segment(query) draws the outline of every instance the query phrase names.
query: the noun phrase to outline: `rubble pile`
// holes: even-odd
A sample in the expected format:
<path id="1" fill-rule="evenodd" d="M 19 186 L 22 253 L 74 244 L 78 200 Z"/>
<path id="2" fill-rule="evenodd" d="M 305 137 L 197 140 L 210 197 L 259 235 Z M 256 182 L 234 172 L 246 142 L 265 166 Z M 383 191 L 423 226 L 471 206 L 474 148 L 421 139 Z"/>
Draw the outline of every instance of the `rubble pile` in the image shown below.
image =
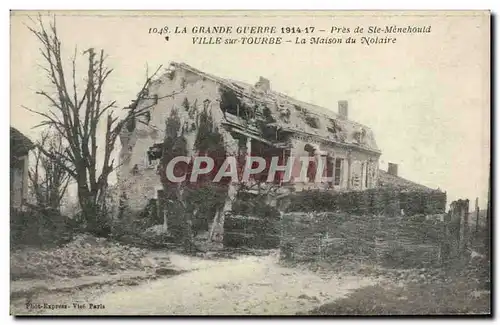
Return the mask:
<path id="1" fill-rule="evenodd" d="M 116 243 L 103 238 L 98 238 L 85 234 L 79 234 L 69 243 L 59 248 L 43 250 L 30 248 L 11 252 L 11 274 L 12 280 L 25 279 L 44 279 L 64 277 L 71 278 L 92 275 L 113 274 L 120 271 L 143 269 L 142 259 L 146 254 L 148 250 Z"/>

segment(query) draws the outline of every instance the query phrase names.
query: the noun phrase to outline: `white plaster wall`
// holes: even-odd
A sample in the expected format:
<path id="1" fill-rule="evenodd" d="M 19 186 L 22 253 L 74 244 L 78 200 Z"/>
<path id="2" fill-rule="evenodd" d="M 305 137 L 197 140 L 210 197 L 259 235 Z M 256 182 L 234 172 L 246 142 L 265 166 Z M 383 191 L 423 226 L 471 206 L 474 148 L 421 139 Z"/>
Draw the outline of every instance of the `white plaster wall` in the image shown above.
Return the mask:
<path id="1" fill-rule="evenodd" d="M 144 208 L 150 198 L 156 197 L 156 189 L 161 187 L 160 177 L 156 173 L 156 168 L 148 168 L 146 153 L 153 144 L 163 142 L 166 119 L 170 116 L 172 109 L 176 108 L 181 121 L 181 127 L 186 122 L 190 129 L 192 122 L 196 123 L 196 119 L 190 118 L 187 110 L 182 106 L 186 97 L 190 105 L 196 105 L 198 113 L 202 111 L 206 104 L 216 123 L 222 120 L 222 113 L 219 107 L 219 92 L 217 83 L 193 73 L 182 69 L 177 69 L 172 80 L 166 74 L 150 86 L 148 96 L 152 97 L 156 94 L 159 98 L 157 104 L 150 108 L 151 118 L 148 125 L 141 123 L 136 123 L 136 129 L 132 132 L 124 131 L 122 139 L 123 146 L 120 155 L 122 161 L 118 176 L 118 182 L 121 193 L 126 192 L 130 208 L 134 210 L 140 210 Z M 192 154 L 195 139 L 198 128 L 184 134 L 187 141 L 188 154 Z M 234 146 L 234 141 L 229 134 L 223 134 L 229 146 Z M 140 104 L 139 108 L 154 104 L 153 99 Z M 131 172 L 136 164 L 139 172 L 135 175 Z M 175 93 L 175 95 L 167 98 L 161 98 Z M 205 99 L 210 101 L 204 103 Z"/>

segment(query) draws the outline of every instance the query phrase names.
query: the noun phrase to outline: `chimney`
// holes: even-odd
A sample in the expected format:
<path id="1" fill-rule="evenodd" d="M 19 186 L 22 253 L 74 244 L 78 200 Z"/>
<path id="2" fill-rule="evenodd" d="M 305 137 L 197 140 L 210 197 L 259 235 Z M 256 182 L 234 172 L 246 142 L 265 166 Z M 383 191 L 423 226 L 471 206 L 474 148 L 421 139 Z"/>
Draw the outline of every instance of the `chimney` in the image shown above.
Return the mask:
<path id="1" fill-rule="evenodd" d="M 255 87 L 264 92 L 270 91 L 270 81 L 267 79 L 261 76 L 259 79 L 259 80 L 255 85 Z"/>
<path id="2" fill-rule="evenodd" d="M 338 114 L 340 118 L 344 119 L 348 119 L 348 101 L 346 100 L 339 100 L 338 103 Z"/>
<path id="3" fill-rule="evenodd" d="M 398 176 L 398 165 L 393 163 L 388 163 L 388 174 L 395 176 Z"/>

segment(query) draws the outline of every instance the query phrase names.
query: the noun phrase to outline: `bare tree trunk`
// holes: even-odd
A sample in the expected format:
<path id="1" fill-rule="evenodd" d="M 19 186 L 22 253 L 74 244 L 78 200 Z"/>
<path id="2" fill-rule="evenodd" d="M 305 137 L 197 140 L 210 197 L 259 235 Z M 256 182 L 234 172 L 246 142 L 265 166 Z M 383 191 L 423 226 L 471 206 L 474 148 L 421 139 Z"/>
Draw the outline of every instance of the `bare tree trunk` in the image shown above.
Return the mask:
<path id="1" fill-rule="evenodd" d="M 135 123 L 137 118 L 149 114 L 149 109 L 156 104 L 157 98 L 148 98 L 148 88 L 161 67 L 156 70 L 152 76 L 148 76 L 135 100 L 127 107 L 128 112 L 125 118 L 120 119 L 114 115 L 115 100 L 104 104 L 103 99 L 104 84 L 113 70 L 107 67 L 105 54 L 103 50 L 96 52 L 92 47 L 82 52 L 87 58 L 87 74 L 79 80 L 77 76 L 77 49 L 71 59 L 70 72 L 66 72 L 62 50 L 62 43 L 58 36 L 55 20 L 46 27 L 40 16 L 36 25 L 28 28 L 40 43 L 40 50 L 44 64 L 43 68 L 50 84 L 54 85 L 55 90 L 36 92 L 47 101 L 48 112 L 30 111 L 44 118 L 38 126 L 52 126 L 64 141 L 64 150 L 60 152 L 51 152 L 39 146 L 44 155 L 56 162 L 58 168 L 62 169 L 77 182 L 79 202 L 89 231 L 96 233 L 103 224 L 102 216 L 106 193 L 108 177 L 115 167 L 112 153 L 117 140 L 123 128 L 131 122 Z M 101 146 L 97 142 L 101 124 L 105 128 Z M 102 157 L 98 157 L 98 147 L 104 149 Z M 102 161 L 102 169 L 98 165 L 98 161 Z M 172 94 L 162 98 L 176 95 Z"/>
<path id="2" fill-rule="evenodd" d="M 485 257 L 486 255 L 485 261 L 484 280 L 484 288 L 491 291 L 491 269 L 492 271 L 491 262 L 491 233 L 492 229 L 491 228 L 491 174 L 489 178 L 488 191 L 488 197 L 486 213 L 486 224 L 485 245 Z"/>
<path id="3" fill-rule="evenodd" d="M 94 234 L 98 231 L 97 217 L 98 211 L 95 203 L 92 199 L 88 190 L 80 187 L 78 189 L 78 196 L 82 211 L 82 216 L 85 223 L 85 229 L 90 233 Z"/>

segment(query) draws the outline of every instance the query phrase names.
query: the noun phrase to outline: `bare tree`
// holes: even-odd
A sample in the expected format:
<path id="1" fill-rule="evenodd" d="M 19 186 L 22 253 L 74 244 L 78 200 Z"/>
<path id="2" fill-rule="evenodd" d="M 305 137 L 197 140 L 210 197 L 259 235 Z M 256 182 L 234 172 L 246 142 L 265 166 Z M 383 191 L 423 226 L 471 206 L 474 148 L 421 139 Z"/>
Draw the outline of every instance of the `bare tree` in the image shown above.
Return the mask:
<path id="1" fill-rule="evenodd" d="M 47 28 L 39 16 L 37 21 L 33 21 L 34 27 L 27 26 L 41 44 L 40 52 L 45 64 L 42 68 L 53 87 L 54 92 L 38 91 L 39 95 L 49 102 L 50 108 L 49 112 L 32 111 L 43 117 L 43 122 L 38 126 L 52 126 L 68 145 L 64 152 L 51 153 L 39 146 L 41 152 L 52 159 L 76 181 L 79 201 L 88 232 L 100 232 L 106 221 L 103 209 L 108 183 L 108 177 L 115 168 L 112 154 L 118 137 L 123 127 L 135 122 L 138 117 L 146 115 L 151 106 L 139 104 L 149 100 L 158 100 L 157 97 L 148 98 L 148 88 L 161 66 L 150 76 L 146 76 L 146 80 L 136 98 L 128 108 L 128 113 L 121 119 L 114 115 L 115 100 L 103 104 L 103 97 L 105 83 L 113 70 L 107 67 L 105 55 L 103 49 L 97 52 L 92 48 L 85 50 L 81 55 L 87 58 L 86 73 L 81 84 L 77 83 L 76 67 L 77 49 L 70 61 L 72 69 L 69 74 L 64 67 L 60 39 L 57 32 L 55 17 Z M 98 156 L 98 147 L 103 150 Z"/>
<path id="2" fill-rule="evenodd" d="M 35 160 L 34 166 L 28 172 L 29 179 L 32 191 L 38 207 L 46 208 L 50 208 L 55 210 L 59 210 L 61 201 L 66 191 L 70 180 L 70 176 L 65 168 L 61 168 L 59 163 L 50 157 L 62 155 L 66 148 L 61 135 L 56 132 L 51 132 L 48 130 L 42 133 L 41 138 L 36 145 L 36 149 L 33 152 Z M 49 153 L 50 156 L 44 154 L 40 148 L 43 148 L 43 151 Z"/>

